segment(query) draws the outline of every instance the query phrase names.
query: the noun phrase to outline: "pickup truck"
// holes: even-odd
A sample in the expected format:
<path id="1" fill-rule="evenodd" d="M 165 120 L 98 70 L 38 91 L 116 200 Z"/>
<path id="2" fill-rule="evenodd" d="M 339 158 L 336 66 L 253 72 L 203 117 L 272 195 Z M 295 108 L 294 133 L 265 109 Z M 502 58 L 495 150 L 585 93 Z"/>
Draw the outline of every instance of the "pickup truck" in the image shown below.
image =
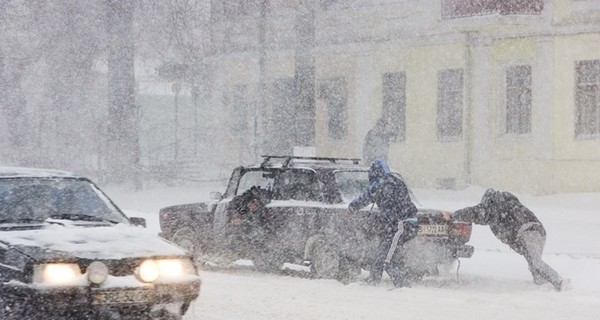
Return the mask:
<path id="1" fill-rule="evenodd" d="M 368 168 L 360 164 L 358 159 L 282 156 L 263 156 L 264 160 L 259 164 L 235 168 L 224 193 L 212 192 L 211 197 L 215 201 L 171 206 L 160 209 L 161 236 L 187 249 L 200 262 L 230 262 L 236 259 L 251 259 L 256 268 L 263 270 L 278 270 L 285 262 L 309 266 L 315 277 L 332 278 L 346 281 L 358 275 L 361 269 L 369 270 L 372 251 L 377 245 L 383 227 L 373 215 L 378 215 L 376 206 L 363 209 L 358 214 L 349 214 L 348 204 L 368 183 Z M 474 248 L 466 244 L 470 238 L 472 227 L 470 223 L 444 220 L 441 210 L 419 208 L 418 216 L 420 225 L 417 237 L 405 244 L 403 252 L 400 256 L 411 280 L 419 280 L 426 275 L 437 275 L 439 264 L 449 264 L 460 258 L 471 258 Z"/>

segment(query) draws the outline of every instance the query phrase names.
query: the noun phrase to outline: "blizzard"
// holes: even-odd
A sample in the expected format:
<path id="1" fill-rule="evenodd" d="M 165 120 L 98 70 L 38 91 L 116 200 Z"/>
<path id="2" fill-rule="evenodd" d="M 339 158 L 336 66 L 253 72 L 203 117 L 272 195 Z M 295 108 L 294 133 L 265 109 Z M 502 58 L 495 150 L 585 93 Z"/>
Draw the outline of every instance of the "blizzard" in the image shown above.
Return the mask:
<path id="1" fill-rule="evenodd" d="M 473 257 L 443 268 L 439 276 L 429 277 L 409 288 L 395 289 L 385 274 L 380 286 L 372 287 L 355 282 L 345 285 L 334 280 L 301 277 L 306 267 L 288 264 L 283 267 L 295 272 L 278 274 L 263 273 L 253 270 L 250 261 L 237 261 L 233 267 L 221 269 L 199 269 L 203 283 L 200 296 L 183 319 L 443 319 L 600 319 L 600 197 L 600 193 L 580 193 L 537 196 L 516 193 L 519 199 L 537 215 L 547 230 L 547 239 L 543 259 L 572 284 L 563 292 L 556 292 L 549 283 L 538 287 L 534 284 L 525 259 L 495 238 L 487 226 L 474 226 L 470 243 L 476 248 Z M 180 188 L 152 187 L 135 192 L 125 187 L 105 188 L 110 197 L 130 216 L 145 217 L 149 231 L 159 233 L 158 210 L 164 206 L 209 200 L 209 191 L 223 191 L 224 187 L 213 185 L 201 188 Z M 473 186 L 461 190 L 412 189 L 420 207 L 452 211 L 479 203 L 485 188 Z"/>

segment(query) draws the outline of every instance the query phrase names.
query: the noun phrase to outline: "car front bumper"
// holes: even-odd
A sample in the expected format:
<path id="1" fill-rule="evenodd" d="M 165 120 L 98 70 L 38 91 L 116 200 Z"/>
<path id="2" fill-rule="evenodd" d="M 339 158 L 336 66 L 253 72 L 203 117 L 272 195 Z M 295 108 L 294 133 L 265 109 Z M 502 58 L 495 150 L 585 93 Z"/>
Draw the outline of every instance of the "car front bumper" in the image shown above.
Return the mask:
<path id="1" fill-rule="evenodd" d="M 13 302 L 27 306 L 26 314 L 36 314 L 93 315 L 106 310 L 113 310 L 124 313 L 149 312 L 153 307 L 163 305 L 176 304 L 180 306 L 180 314 L 184 314 L 192 301 L 199 296 L 201 280 L 197 280 L 165 284 L 155 284 L 136 287 L 122 287 L 98 288 L 89 286 L 67 287 L 43 287 L 15 282 L 0 284 L 0 290 L 9 307 Z"/>

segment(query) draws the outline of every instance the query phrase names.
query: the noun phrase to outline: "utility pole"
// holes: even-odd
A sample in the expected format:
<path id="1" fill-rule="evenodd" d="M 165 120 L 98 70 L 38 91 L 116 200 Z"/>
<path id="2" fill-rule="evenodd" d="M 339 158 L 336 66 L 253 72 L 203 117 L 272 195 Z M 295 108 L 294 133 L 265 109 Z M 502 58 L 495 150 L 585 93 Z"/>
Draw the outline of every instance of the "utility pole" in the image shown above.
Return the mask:
<path id="1" fill-rule="evenodd" d="M 173 93 L 174 93 L 174 126 L 173 124 L 174 130 L 174 160 L 178 161 L 179 155 L 178 157 L 179 151 L 179 137 L 178 132 L 179 128 L 178 109 L 178 96 L 181 89 L 181 84 L 178 82 L 173 83 L 173 84 L 171 88 Z"/>
<path id="2" fill-rule="evenodd" d="M 259 55 L 259 70 L 258 97 L 254 114 L 254 139 L 253 144 L 255 161 L 260 160 L 261 152 L 263 150 L 267 132 L 266 128 L 267 124 L 266 113 L 266 63 L 266 27 L 269 4 L 269 0 L 260 0 L 260 4 L 259 33 L 258 49 Z"/>
<path id="3" fill-rule="evenodd" d="M 140 164 L 139 131 L 137 118 L 138 113 L 135 96 L 133 21 L 135 6 L 133 1 L 106 0 L 106 27 L 108 39 L 108 110 L 109 114 L 108 133 L 108 149 L 107 160 L 112 181 L 119 183 L 126 181 L 134 181 L 136 187 L 141 185 L 139 168 Z"/>
<path id="4" fill-rule="evenodd" d="M 308 0 L 301 0 L 298 5 L 295 23 L 296 44 L 295 47 L 295 71 L 296 99 L 297 107 L 295 116 L 297 120 L 294 134 L 293 143 L 300 146 L 313 146 L 315 143 L 315 124 L 316 120 L 315 101 L 315 64 L 312 49 L 314 48 L 315 36 L 315 14 L 314 1 Z"/>

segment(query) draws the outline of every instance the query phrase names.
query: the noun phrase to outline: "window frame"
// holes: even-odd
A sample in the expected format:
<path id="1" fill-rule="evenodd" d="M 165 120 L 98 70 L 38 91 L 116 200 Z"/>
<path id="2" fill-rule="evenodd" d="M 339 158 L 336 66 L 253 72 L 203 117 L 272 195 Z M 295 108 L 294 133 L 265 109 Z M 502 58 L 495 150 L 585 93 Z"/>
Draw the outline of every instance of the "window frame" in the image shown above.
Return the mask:
<path id="1" fill-rule="evenodd" d="M 502 134 L 516 136 L 526 136 L 532 134 L 533 118 L 533 78 L 534 74 L 532 65 L 527 63 L 516 63 L 512 64 L 506 65 L 503 68 L 503 97 L 502 101 L 503 111 L 502 115 L 503 119 L 502 124 Z M 523 109 L 523 105 L 519 104 L 514 109 L 516 115 L 513 115 L 512 109 L 509 105 L 513 99 L 510 98 L 510 92 L 517 91 L 518 96 L 517 100 L 521 103 L 521 98 L 525 93 L 528 97 L 528 113 L 524 116 L 520 113 L 515 111 Z M 528 68 L 529 73 L 525 84 L 520 85 L 511 85 L 511 82 L 520 82 L 517 78 L 509 79 L 510 73 L 513 70 L 524 67 Z M 516 121 L 516 128 L 512 128 L 510 125 Z M 521 128 L 523 123 L 526 123 L 525 128 Z"/>
<path id="2" fill-rule="evenodd" d="M 480 16 L 501 15 L 541 15 L 544 10 L 544 0 L 538 0 L 522 1 L 521 3 L 503 2 L 495 0 L 480 0 L 476 1 L 468 0 L 442 0 L 440 4 L 440 10 L 441 18 L 445 20 Z"/>
<path id="3" fill-rule="evenodd" d="M 464 100 L 465 80 L 464 82 L 465 73 L 463 68 L 450 68 L 450 69 L 437 70 L 437 101 L 436 124 L 436 134 L 438 142 L 453 142 L 462 141 L 462 139 L 464 128 Z M 454 119 L 459 119 L 459 123 L 457 133 L 452 135 L 448 135 L 443 132 L 442 125 L 447 124 Z M 443 81 L 445 76 L 452 77 L 451 73 L 458 72 L 460 83 L 460 87 L 444 86 L 442 85 L 450 82 Z M 448 105 L 448 100 L 443 98 L 449 95 L 458 95 L 457 99 L 455 99 L 459 106 Z M 453 117 L 449 116 L 442 116 L 446 113 L 440 111 L 444 108 L 452 108 L 452 111 L 458 111 L 458 116 Z"/>
<path id="4" fill-rule="evenodd" d="M 250 132 L 249 118 L 253 117 L 249 100 L 249 89 L 247 84 L 237 84 L 232 87 L 232 96 L 230 109 L 231 125 L 231 132 L 240 136 L 244 136 Z"/>
<path id="5" fill-rule="evenodd" d="M 593 60 L 579 60 L 575 61 L 574 107 L 574 134 L 576 139 L 583 140 L 595 140 L 600 139 L 600 59 Z M 591 114 L 593 119 L 595 114 L 595 127 L 591 128 L 581 127 L 584 126 L 589 125 L 589 123 L 582 123 L 583 119 L 587 118 L 582 112 L 581 99 L 584 97 L 579 95 L 583 86 L 588 87 L 592 87 L 591 94 L 590 94 L 594 101 L 593 105 L 589 106 L 586 111 Z M 587 82 L 579 81 L 586 76 L 579 72 L 580 64 L 585 63 L 593 63 L 596 70 L 591 71 L 597 73 L 587 76 L 593 81 Z"/>
<path id="6" fill-rule="evenodd" d="M 407 79 L 405 71 L 398 71 L 394 72 L 387 72 L 382 75 L 382 116 L 388 118 L 393 127 L 394 133 L 391 140 L 393 142 L 402 142 L 406 141 L 406 93 Z M 399 91 L 392 91 L 392 89 L 396 89 Z M 394 82 L 390 84 L 388 81 Z M 390 79 L 394 77 L 397 79 Z"/>
<path id="7" fill-rule="evenodd" d="M 323 100 L 325 104 L 327 137 L 331 140 L 336 141 L 343 141 L 348 137 L 349 129 L 348 84 L 347 77 L 341 76 L 323 79 L 319 83 L 319 98 Z M 333 92 L 338 88 L 340 92 Z"/>
<path id="8" fill-rule="evenodd" d="M 250 1 L 246 0 L 211 0 L 210 11 L 211 9 L 211 17 L 212 21 L 220 21 L 227 20 L 232 18 L 241 17 L 246 17 L 250 15 L 251 7 L 254 4 Z"/>

